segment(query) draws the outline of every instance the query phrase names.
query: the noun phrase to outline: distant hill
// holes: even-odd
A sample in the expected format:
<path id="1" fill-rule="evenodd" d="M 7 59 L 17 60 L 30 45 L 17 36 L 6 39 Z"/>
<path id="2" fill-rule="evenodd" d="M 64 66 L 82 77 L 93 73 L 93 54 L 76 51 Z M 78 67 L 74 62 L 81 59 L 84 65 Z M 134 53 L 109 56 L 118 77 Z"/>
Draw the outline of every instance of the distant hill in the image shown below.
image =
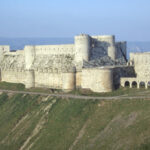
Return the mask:
<path id="1" fill-rule="evenodd" d="M 22 49 L 23 49 L 25 45 L 38 45 L 55 44 L 65 44 L 74 43 L 74 39 L 72 38 L 0 38 L 0 45 L 9 45 L 11 46 L 11 50 Z M 131 41 L 127 42 L 127 45 L 128 57 L 130 52 L 141 52 L 150 51 L 150 42 L 140 42 L 134 41 L 136 42 L 129 42 Z"/>

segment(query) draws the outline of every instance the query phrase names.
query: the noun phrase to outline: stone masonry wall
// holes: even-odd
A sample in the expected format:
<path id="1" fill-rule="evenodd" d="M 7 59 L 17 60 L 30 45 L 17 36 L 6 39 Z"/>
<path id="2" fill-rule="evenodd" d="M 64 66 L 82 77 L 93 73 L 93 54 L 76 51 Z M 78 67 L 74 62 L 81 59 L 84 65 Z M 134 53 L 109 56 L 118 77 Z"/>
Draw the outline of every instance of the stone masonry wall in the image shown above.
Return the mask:
<path id="1" fill-rule="evenodd" d="M 148 52 L 144 52 L 146 53 L 131 53 L 130 56 L 130 60 L 134 66 L 137 77 L 138 78 L 142 80 L 143 79 L 145 79 L 150 80 L 150 66 L 149 68 L 150 64 L 150 53 Z"/>
<path id="2" fill-rule="evenodd" d="M 33 87 L 42 87 L 58 89 L 72 90 L 76 87 L 89 88 L 96 92 L 107 92 L 113 90 L 113 75 L 115 75 L 115 80 L 118 81 L 120 76 L 122 76 L 122 70 L 118 78 L 114 72 L 113 74 L 112 68 L 107 68 L 105 67 L 100 69 L 93 66 L 90 68 L 83 68 L 84 61 L 90 62 L 90 60 L 105 56 L 106 54 L 110 59 L 115 60 L 117 55 L 116 54 L 117 51 L 115 45 L 115 36 L 91 36 L 83 34 L 75 37 L 75 44 L 59 45 L 43 45 L 29 46 L 25 46 L 24 50 L 18 51 L 9 52 L 9 46 L 0 46 L 0 61 L 1 75 L 2 81 L 17 83 L 24 83 L 28 88 Z"/>
<path id="3" fill-rule="evenodd" d="M 120 78 L 123 77 L 136 77 L 136 74 L 133 66 L 117 66 L 113 68 L 113 84 L 115 88 L 118 88 L 120 85 Z"/>
<path id="4" fill-rule="evenodd" d="M 1 70 L 1 77 L 2 81 L 4 81 L 14 83 L 21 83 L 25 84 L 26 82 L 26 72 L 24 71 L 10 70 Z"/>
<path id="5" fill-rule="evenodd" d="M 89 89 L 94 92 L 109 92 L 113 90 L 113 73 L 111 68 L 87 68 L 82 70 L 82 76 L 81 87 L 84 89 Z"/>
<path id="6" fill-rule="evenodd" d="M 62 87 L 62 74 L 54 73 L 42 73 L 35 71 L 35 87 L 43 87 L 50 88 L 61 89 Z"/>

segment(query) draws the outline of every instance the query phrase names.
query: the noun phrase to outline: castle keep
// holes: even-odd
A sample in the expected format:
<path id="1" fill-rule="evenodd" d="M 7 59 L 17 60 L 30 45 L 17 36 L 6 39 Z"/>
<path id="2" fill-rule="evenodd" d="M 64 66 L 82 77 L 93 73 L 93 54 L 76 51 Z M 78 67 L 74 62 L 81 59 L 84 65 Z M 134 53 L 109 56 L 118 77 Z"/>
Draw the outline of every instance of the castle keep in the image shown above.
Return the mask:
<path id="1" fill-rule="evenodd" d="M 24 50 L 10 51 L 9 46 L 0 46 L 0 59 L 1 77 L 1 81 L 16 83 L 21 83 L 25 84 L 26 88 L 39 87 L 43 87 L 55 89 L 61 89 L 66 91 L 70 91 L 78 88 L 89 89 L 95 92 L 109 92 L 116 88 L 120 86 L 120 82 L 124 87 L 125 81 L 129 78 L 136 78 L 135 70 L 139 70 L 140 68 L 135 69 L 131 62 L 136 61 L 136 57 L 131 56 L 131 61 L 127 66 L 126 49 L 126 42 L 116 42 L 114 36 L 91 36 L 83 34 L 74 37 L 74 44 L 62 45 L 47 45 L 25 46 Z"/>

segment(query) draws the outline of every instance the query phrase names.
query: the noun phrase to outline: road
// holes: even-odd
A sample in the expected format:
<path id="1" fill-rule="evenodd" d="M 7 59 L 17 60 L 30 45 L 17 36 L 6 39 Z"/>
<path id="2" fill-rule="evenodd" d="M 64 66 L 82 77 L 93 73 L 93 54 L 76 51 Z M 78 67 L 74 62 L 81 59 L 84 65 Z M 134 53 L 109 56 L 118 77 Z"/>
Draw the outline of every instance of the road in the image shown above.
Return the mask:
<path id="1" fill-rule="evenodd" d="M 56 94 L 52 94 L 39 92 L 35 92 L 21 91 L 5 90 L 0 89 L 0 92 L 12 93 L 19 94 L 19 93 L 22 94 L 29 94 L 34 95 L 49 96 L 63 98 L 68 98 L 79 99 L 92 100 L 96 99 L 94 100 L 114 100 L 129 99 L 145 99 L 149 100 L 148 99 L 150 100 L 150 95 L 144 96 L 129 96 L 125 95 L 115 96 L 91 96 L 78 95 L 70 94 L 59 94 L 61 93 Z"/>

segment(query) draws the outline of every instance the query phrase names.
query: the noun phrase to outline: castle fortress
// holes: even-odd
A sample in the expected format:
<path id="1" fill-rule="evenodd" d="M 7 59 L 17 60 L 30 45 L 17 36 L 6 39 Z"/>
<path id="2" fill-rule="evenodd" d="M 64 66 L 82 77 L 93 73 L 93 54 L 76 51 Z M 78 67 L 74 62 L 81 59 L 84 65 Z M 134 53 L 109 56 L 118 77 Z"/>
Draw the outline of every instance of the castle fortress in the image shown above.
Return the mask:
<path id="1" fill-rule="evenodd" d="M 70 91 L 78 88 L 89 89 L 94 92 L 109 92 L 121 85 L 125 86 L 127 82 L 133 82 L 135 81 L 139 83 L 141 78 L 145 76 L 144 72 L 147 71 L 147 78 L 149 78 L 148 65 L 147 66 L 143 73 L 140 73 L 143 68 L 141 63 L 139 62 L 138 57 L 142 58 L 140 54 L 131 54 L 131 58 L 129 62 L 127 62 L 126 53 L 126 42 L 116 42 L 114 36 L 91 36 L 84 34 L 79 35 L 74 37 L 74 44 L 60 45 L 45 45 L 25 46 L 24 50 L 10 51 L 9 46 L 0 46 L 0 59 L 1 77 L 1 81 L 16 83 L 21 83 L 25 84 L 26 88 L 39 87 L 49 88 L 56 89 L 61 89 L 65 91 Z M 147 57 L 145 64 L 150 63 L 149 60 L 150 53 L 147 54 L 141 54 Z M 146 83 L 148 82 L 146 79 Z"/>

